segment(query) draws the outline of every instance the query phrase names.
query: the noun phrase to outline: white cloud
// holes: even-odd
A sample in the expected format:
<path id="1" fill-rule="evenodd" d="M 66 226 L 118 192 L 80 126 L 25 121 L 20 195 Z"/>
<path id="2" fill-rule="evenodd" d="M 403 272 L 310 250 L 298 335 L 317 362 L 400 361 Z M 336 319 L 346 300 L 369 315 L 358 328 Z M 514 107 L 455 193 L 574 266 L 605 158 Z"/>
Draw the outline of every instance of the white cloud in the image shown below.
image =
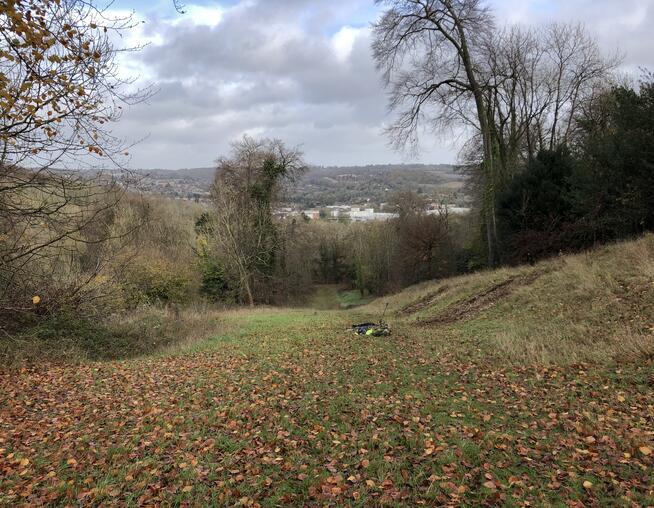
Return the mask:
<path id="1" fill-rule="evenodd" d="M 361 35 L 367 29 L 355 28 L 348 26 L 344 26 L 332 37 L 331 44 L 336 55 L 340 62 L 347 61 L 351 54 L 357 37 Z"/>

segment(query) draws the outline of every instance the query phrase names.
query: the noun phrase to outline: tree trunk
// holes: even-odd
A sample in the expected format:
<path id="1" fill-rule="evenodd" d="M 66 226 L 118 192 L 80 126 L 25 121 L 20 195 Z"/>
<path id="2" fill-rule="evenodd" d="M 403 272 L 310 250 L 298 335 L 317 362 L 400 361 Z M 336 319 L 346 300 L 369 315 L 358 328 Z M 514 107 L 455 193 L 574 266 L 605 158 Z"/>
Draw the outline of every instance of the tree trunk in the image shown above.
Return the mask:
<path id="1" fill-rule="evenodd" d="M 479 119 L 483 142 L 483 161 L 482 165 L 483 191 L 483 210 L 486 232 L 486 236 L 488 256 L 487 264 L 491 267 L 495 266 L 497 262 L 497 224 L 495 208 L 496 192 L 496 179 L 497 173 L 489 123 L 485 111 L 482 96 L 477 101 Z"/>
<path id="2" fill-rule="evenodd" d="M 254 300 L 253 295 L 251 290 L 251 286 L 250 281 L 248 276 L 244 280 L 244 286 L 246 293 L 247 298 L 248 300 L 248 304 L 250 307 L 254 307 Z"/>
<path id="3" fill-rule="evenodd" d="M 483 145 L 483 155 L 482 172 L 484 191 L 484 201 L 483 212 L 485 217 L 488 249 L 488 266 L 494 266 L 497 260 L 496 251 L 497 253 L 495 227 L 496 222 L 495 211 L 495 179 L 497 175 L 495 164 L 491 126 L 491 121 L 488 115 L 482 87 L 478 81 L 475 69 L 469 49 L 467 39 L 466 28 L 449 2 L 446 5 L 455 23 L 459 36 L 460 44 L 457 49 L 465 70 L 470 89 L 474 97 Z"/>

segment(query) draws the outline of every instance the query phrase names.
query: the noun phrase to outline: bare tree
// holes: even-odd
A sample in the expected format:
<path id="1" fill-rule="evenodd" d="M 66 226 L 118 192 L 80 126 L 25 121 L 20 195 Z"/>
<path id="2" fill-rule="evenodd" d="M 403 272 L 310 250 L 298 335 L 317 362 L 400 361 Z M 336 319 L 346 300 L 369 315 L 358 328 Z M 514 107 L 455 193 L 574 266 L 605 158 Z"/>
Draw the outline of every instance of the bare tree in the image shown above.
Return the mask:
<path id="1" fill-rule="evenodd" d="M 424 122 L 440 130 L 454 124 L 470 127 L 473 134 L 466 148 L 469 162 L 477 168 L 489 264 L 493 265 L 497 258 L 497 221 L 495 209 L 497 196 L 508 180 L 540 149 L 552 148 L 568 140 L 574 125 L 575 114 L 613 70 L 618 59 L 603 59 L 596 43 L 581 26 L 553 24 L 540 30 L 515 27 L 495 30 L 493 18 L 480 0 L 378 0 L 390 6 L 374 28 L 373 54 L 390 92 L 390 109 L 400 113 L 389 131 L 395 147 L 417 144 L 419 125 Z"/>
<path id="2" fill-rule="evenodd" d="M 621 59 L 617 54 L 608 58 L 602 55 L 595 39 L 588 34 L 582 25 L 550 24 L 544 30 L 543 37 L 549 72 L 550 95 L 553 99 L 546 113 L 548 124 L 540 128 L 549 133 L 549 149 L 553 150 L 556 146 L 569 141 L 574 125 L 574 120 L 583 105 L 593 98 L 600 88 L 606 88 L 611 76 Z"/>
<path id="3" fill-rule="evenodd" d="M 489 264 L 494 264 L 496 255 L 495 180 L 497 169 L 489 112 L 485 75 L 477 57 L 484 40 L 490 37 L 494 26 L 493 18 L 480 0 L 377 0 L 381 4 L 390 4 L 389 8 L 374 27 L 373 55 L 391 91 L 390 107 L 394 110 L 404 107 L 390 132 L 398 146 L 417 142 L 418 125 L 426 116 L 433 127 L 442 128 L 456 121 L 462 121 L 477 130 L 481 143 L 483 155 L 480 167 L 484 177 L 484 216 L 486 224 Z"/>
<path id="4" fill-rule="evenodd" d="M 288 149 L 280 140 L 255 140 L 247 136 L 233 145 L 231 157 L 220 159 L 212 192 L 216 225 L 213 231 L 215 253 L 236 282 L 247 302 L 252 306 L 260 297 L 264 286 L 273 280 L 280 241 L 277 228 L 273 220 L 273 207 L 284 185 L 292 181 L 307 168 L 299 149 Z"/>
<path id="5" fill-rule="evenodd" d="M 398 245 L 398 265 L 403 268 L 402 279 L 403 285 L 409 285 L 425 280 L 432 280 L 452 273 L 452 255 L 453 251 L 447 209 L 442 209 L 437 215 L 421 213 L 399 219 L 397 224 L 400 241 Z"/>
<path id="6" fill-rule="evenodd" d="M 400 219 L 402 220 L 409 216 L 422 214 L 427 209 L 428 203 L 426 198 L 413 191 L 398 191 L 389 197 L 388 204 L 393 212 L 397 213 Z"/>

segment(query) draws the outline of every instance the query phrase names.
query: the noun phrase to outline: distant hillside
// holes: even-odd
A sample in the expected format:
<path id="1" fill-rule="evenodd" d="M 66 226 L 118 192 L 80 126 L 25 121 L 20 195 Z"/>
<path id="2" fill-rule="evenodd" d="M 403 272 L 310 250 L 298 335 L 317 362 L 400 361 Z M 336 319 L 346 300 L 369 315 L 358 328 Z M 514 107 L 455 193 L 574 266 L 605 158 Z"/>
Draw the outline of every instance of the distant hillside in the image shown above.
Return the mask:
<path id="1" fill-rule="evenodd" d="M 387 201 L 394 192 L 406 190 L 413 190 L 435 200 L 447 200 L 450 204 L 465 205 L 468 199 L 462 191 L 466 179 L 459 167 L 448 165 L 405 164 L 407 165 L 379 165 L 336 167 L 313 167 L 286 193 L 285 202 L 302 207 L 316 207 L 340 204 L 367 203 L 379 204 Z M 142 178 L 141 186 L 146 192 L 189 199 L 206 197 L 215 173 L 215 168 L 189 168 L 176 170 L 149 169 L 136 171 Z"/>
<path id="2" fill-rule="evenodd" d="M 207 167 L 203 168 L 187 168 L 175 170 L 155 169 L 140 169 L 135 171 L 141 175 L 153 178 L 174 180 L 177 179 L 191 179 L 206 182 L 208 186 L 213 180 L 215 173 L 215 168 L 211 167 Z"/>
<path id="3" fill-rule="evenodd" d="M 412 190 L 434 200 L 445 200 L 452 204 L 464 205 L 468 202 L 462 190 L 466 179 L 458 167 L 447 165 L 430 165 L 412 164 L 410 165 L 380 165 L 345 167 L 314 167 L 289 191 L 287 200 L 291 203 L 296 203 L 306 207 L 316 207 L 333 205 L 370 202 L 376 204 L 387 202 L 392 194 L 399 191 Z"/>

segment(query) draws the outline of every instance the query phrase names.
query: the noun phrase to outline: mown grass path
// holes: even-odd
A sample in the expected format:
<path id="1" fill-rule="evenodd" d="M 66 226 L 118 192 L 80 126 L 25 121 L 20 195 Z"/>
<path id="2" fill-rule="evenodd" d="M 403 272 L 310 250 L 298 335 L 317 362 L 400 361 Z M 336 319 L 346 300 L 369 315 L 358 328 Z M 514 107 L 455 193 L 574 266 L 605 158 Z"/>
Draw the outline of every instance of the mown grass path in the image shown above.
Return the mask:
<path id="1" fill-rule="evenodd" d="M 446 333 L 427 333 L 400 322 L 391 338 L 354 337 L 344 329 L 353 317 L 347 312 L 263 311 L 232 313 L 225 318 L 226 333 L 185 353 L 134 361 L 41 367 L 0 374 L 0 505 L 180 505 L 309 506 L 524 505 L 633 506 L 654 504 L 654 370 L 651 363 L 633 367 L 594 368 L 581 366 L 550 368 L 499 366 L 479 343 L 457 342 Z"/>

